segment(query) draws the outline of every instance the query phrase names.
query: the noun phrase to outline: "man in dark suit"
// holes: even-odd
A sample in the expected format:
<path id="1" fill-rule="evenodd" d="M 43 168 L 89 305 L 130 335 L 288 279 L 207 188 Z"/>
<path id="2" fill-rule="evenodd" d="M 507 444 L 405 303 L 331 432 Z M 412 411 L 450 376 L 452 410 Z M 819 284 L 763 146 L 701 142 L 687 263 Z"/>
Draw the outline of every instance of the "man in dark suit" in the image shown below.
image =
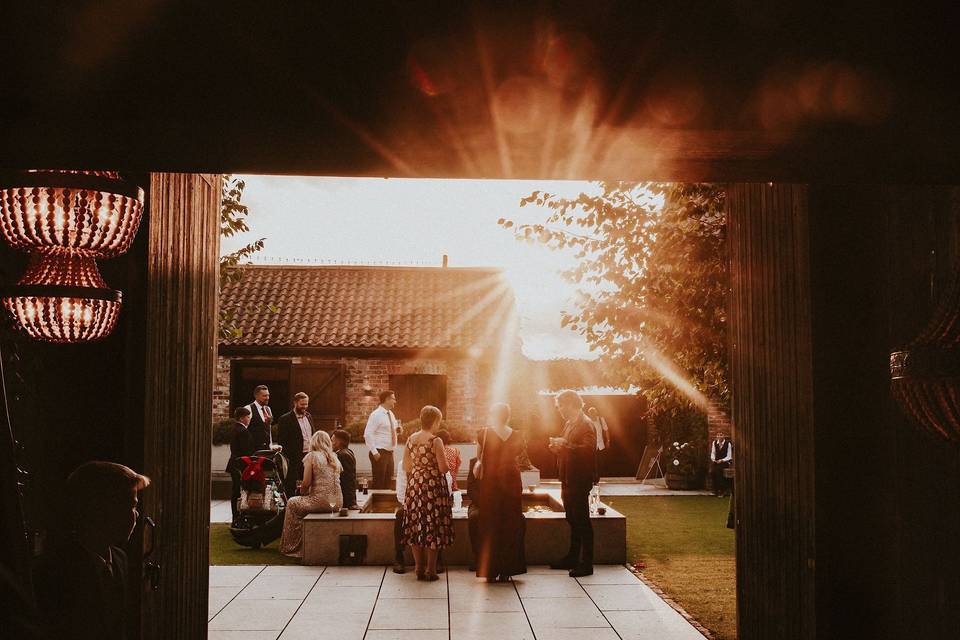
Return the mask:
<path id="1" fill-rule="evenodd" d="M 278 421 L 278 440 L 288 464 L 288 468 L 284 480 L 284 486 L 288 498 L 297 494 L 297 487 L 303 476 L 303 458 L 310 449 L 310 440 L 315 430 L 311 415 L 308 411 L 309 403 L 309 398 L 305 392 L 298 392 L 294 397 L 294 403 L 293 410 L 280 417 Z"/>
<path id="2" fill-rule="evenodd" d="M 253 454 L 255 449 L 248 427 L 251 420 L 251 413 L 248 407 L 243 406 L 236 409 L 234 413 L 234 424 L 231 431 L 229 440 L 230 448 L 230 455 L 225 470 L 230 473 L 232 482 L 231 497 L 231 507 L 233 523 L 237 522 L 239 514 L 239 507 L 238 502 L 241 495 L 241 474 L 243 470 L 243 465 L 238 459 L 243 456 L 249 456 Z"/>
<path id="3" fill-rule="evenodd" d="M 269 406 L 270 394 L 268 387 L 259 384 L 254 390 L 254 401 L 247 406 L 251 413 L 249 428 L 255 450 L 267 450 L 273 447 L 273 441 L 271 427 L 273 420 L 272 411 Z"/>
<path id="4" fill-rule="evenodd" d="M 128 623 L 126 603 L 128 568 L 126 553 L 119 547 L 126 545 L 138 519 L 138 492 L 150 484 L 150 480 L 125 466 L 108 462 L 95 461 L 82 464 L 67 478 L 64 497 L 67 512 L 65 522 L 69 528 L 41 559 L 36 569 L 35 584 L 38 603 L 47 625 L 50 638 L 121 640 L 126 637 Z"/>
<path id="5" fill-rule="evenodd" d="M 350 509 L 359 509 L 356 497 L 357 484 L 356 475 L 356 458 L 354 453 L 350 448 L 350 433 L 344 430 L 338 429 L 332 432 L 332 444 L 342 468 L 340 476 L 340 483 L 343 500 L 343 507 Z"/>
<path id="6" fill-rule="evenodd" d="M 566 556 L 551 565 L 551 569 L 568 569 L 570 577 L 581 577 L 593 574 L 593 532 L 590 520 L 589 495 L 593 485 L 597 439 L 593 424 L 583 412 L 583 401 L 577 392 L 566 390 L 556 396 L 556 407 L 566 422 L 562 437 L 550 439 L 549 448 L 557 457 L 566 519 L 570 527 L 570 548 Z"/>

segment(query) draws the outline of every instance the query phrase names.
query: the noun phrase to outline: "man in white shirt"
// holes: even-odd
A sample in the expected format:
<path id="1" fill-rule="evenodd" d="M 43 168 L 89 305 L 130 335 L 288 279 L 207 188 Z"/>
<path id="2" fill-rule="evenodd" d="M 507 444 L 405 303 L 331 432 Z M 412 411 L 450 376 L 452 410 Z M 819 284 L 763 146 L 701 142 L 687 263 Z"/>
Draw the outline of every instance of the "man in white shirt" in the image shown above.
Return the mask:
<path id="1" fill-rule="evenodd" d="M 372 489 L 390 489 L 393 475 L 394 462 L 393 451 L 397 444 L 397 432 L 398 422 L 392 411 L 396 404 L 396 394 L 390 390 L 386 390 L 379 393 L 380 404 L 370 415 L 364 431 L 364 441 L 368 447 L 373 476 Z"/>
<path id="2" fill-rule="evenodd" d="M 733 453 L 732 443 L 723 432 L 719 432 L 716 439 L 712 444 L 710 453 L 711 465 L 711 472 L 713 483 L 713 490 L 715 495 L 720 496 L 727 494 L 729 491 L 729 482 L 725 475 L 724 471 L 731 466 Z"/>
<path id="3" fill-rule="evenodd" d="M 273 442 L 271 431 L 271 425 L 273 420 L 272 411 L 269 406 L 270 394 L 268 387 L 264 385 L 259 385 L 254 390 L 254 402 L 246 406 L 251 411 L 251 419 L 248 429 L 252 439 L 255 450 L 264 450 L 272 448 Z"/>

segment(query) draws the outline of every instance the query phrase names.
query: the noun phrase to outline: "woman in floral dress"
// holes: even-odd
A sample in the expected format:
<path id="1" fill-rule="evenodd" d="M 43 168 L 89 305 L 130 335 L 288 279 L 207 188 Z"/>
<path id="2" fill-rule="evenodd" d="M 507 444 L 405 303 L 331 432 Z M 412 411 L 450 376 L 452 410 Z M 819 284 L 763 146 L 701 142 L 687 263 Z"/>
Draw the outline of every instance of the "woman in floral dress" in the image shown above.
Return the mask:
<path id="1" fill-rule="evenodd" d="M 417 580 L 437 581 L 437 559 L 439 550 L 452 544 L 453 540 L 452 511 L 452 499 L 444 475 L 448 470 L 443 444 L 434 432 L 443 417 L 438 408 L 427 405 L 420 412 L 421 429 L 408 437 L 403 458 L 403 468 L 407 477 L 402 538 L 403 543 L 411 546 L 416 566 Z"/>
<path id="2" fill-rule="evenodd" d="M 310 513 L 328 513 L 340 510 L 343 502 L 339 479 L 342 469 L 339 460 L 333 451 L 331 437 L 324 431 L 320 430 L 314 433 L 310 440 L 310 452 L 306 454 L 303 461 L 304 473 L 300 489 L 301 495 L 289 499 L 286 510 L 280 548 L 281 553 L 295 557 L 303 557 L 303 518 Z"/>

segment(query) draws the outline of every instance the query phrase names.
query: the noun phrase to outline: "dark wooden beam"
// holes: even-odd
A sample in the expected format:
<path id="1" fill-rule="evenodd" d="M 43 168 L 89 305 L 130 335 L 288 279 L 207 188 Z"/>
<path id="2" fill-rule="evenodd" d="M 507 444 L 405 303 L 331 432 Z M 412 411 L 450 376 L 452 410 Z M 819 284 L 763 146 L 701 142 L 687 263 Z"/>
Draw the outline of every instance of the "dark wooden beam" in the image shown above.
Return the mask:
<path id="1" fill-rule="evenodd" d="M 804 185 L 735 184 L 728 191 L 729 233 L 732 286 L 730 307 L 732 410 L 736 456 L 736 500 L 738 637 L 744 640 L 764 639 L 807 640 L 817 637 L 816 580 L 816 539 L 814 423 L 810 293 L 808 190 Z"/>
<path id="2" fill-rule="evenodd" d="M 206 638 L 207 609 L 210 479 L 210 399 L 213 393 L 217 321 L 220 176 L 173 174 L 154 174 L 151 181 L 146 328 L 146 384 L 144 444 L 145 471 L 154 482 L 145 494 L 142 512 L 157 521 L 155 561 L 162 566 L 158 590 L 144 592 L 141 620 L 142 638 Z"/>
<path id="3" fill-rule="evenodd" d="M 960 59 L 960 44 L 953 31 L 956 6 L 946 2 L 927 3 L 922 10 L 904 1 L 862 7 L 840 3 L 821 10 L 785 3 L 623 1 L 490 4 L 428 1 L 377 4 L 376 10 L 350 3 L 284 3 L 280 6 L 211 1 L 202 6 L 167 4 L 70 4 L 40 1 L 6 4 L 0 35 L 5 97 L 0 102 L 0 163 L 22 166 L 74 166 L 176 171 L 488 178 L 616 178 L 620 179 L 939 182 L 960 181 L 960 87 L 955 60 Z"/>

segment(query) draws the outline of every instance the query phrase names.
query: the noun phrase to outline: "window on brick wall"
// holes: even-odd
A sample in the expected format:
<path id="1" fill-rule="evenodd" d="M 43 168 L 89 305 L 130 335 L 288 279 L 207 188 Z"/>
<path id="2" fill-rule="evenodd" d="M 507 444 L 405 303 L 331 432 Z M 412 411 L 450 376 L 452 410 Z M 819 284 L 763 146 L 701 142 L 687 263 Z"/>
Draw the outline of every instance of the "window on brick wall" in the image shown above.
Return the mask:
<path id="1" fill-rule="evenodd" d="M 397 398 L 397 404 L 394 411 L 398 419 L 405 421 L 418 419 L 420 410 L 426 405 L 432 405 L 438 407 L 442 412 L 446 413 L 447 387 L 447 376 L 443 375 L 411 374 L 389 376 L 390 388 L 395 391 Z"/>

